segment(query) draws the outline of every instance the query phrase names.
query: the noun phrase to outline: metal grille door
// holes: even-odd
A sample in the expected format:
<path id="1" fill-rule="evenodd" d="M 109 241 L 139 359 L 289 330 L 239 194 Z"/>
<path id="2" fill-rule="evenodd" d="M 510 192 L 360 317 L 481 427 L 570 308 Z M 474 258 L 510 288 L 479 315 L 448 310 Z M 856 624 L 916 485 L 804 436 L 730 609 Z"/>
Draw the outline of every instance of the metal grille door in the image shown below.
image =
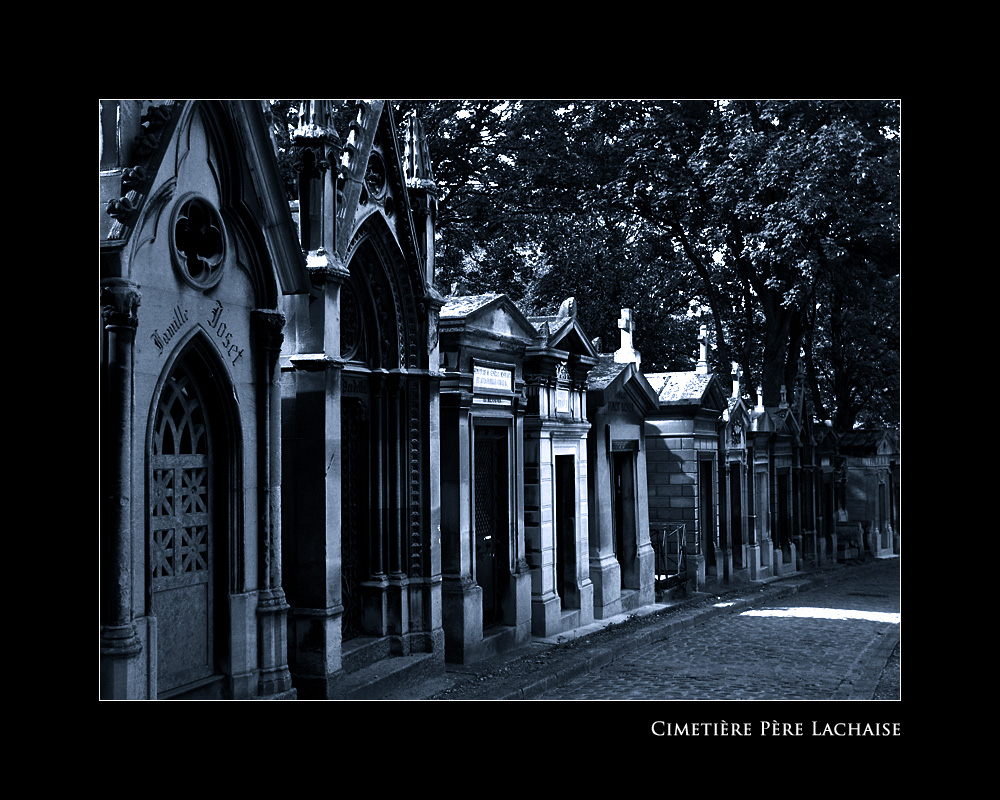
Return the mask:
<path id="1" fill-rule="evenodd" d="M 156 414 L 151 456 L 149 561 L 154 613 L 158 622 L 158 690 L 162 693 L 214 674 L 213 616 L 213 533 L 211 479 L 212 464 L 209 434 L 202 401 L 189 375 L 180 372 L 169 379 L 163 390 Z"/>

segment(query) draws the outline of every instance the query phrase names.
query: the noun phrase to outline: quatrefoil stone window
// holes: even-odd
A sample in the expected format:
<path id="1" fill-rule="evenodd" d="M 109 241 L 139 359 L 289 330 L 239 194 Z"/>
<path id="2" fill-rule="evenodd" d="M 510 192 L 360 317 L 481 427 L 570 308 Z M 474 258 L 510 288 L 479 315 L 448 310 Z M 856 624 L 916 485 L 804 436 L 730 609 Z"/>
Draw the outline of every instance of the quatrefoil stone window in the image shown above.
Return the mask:
<path id="1" fill-rule="evenodd" d="M 190 194 L 179 202 L 175 211 L 172 226 L 174 263 L 182 277 L 195 288 L 206 290 L 217 284 L 221 277 L 225 259 L 225 237 L 222 219 L 219 213 L 205 198 Z"/>

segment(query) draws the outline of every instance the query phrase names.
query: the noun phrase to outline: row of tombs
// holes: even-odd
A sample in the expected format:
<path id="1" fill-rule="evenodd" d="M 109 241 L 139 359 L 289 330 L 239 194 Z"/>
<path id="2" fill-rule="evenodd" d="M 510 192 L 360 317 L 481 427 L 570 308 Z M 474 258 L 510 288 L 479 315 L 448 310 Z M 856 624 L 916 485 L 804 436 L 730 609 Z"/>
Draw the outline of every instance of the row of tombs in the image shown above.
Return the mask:
<path id="1" fill-rule="evenodd" d="M 709 369 L 705 337 L 691 372 L 645 373 L 632 344 L 632 313 L 620 313 L 621 348 L 602 354 L 583 331 L 571 298 L 551 317 L 529 317 L 505 295 L 441 294 L 433 284 L 436 189 L 420 121 L 411 115 L 401 127 L 390 104 L 381 101 L 303 102 L 294 144 L 299 197 L 289 202 L 277 165 L 265 104 L 252 101 L 101 101 L 101 698 L 357 698 L 379 696 L 379 679 L 437 675 L 447 662 L 468 663 L 680 594 L 776 576 L 834 561 L 898 551 L 898 440 L 894 431 L 838 433 L 814 421 L 795 386 L 778 408 L 748 407 L 736 373 L 721 380 Z"/>

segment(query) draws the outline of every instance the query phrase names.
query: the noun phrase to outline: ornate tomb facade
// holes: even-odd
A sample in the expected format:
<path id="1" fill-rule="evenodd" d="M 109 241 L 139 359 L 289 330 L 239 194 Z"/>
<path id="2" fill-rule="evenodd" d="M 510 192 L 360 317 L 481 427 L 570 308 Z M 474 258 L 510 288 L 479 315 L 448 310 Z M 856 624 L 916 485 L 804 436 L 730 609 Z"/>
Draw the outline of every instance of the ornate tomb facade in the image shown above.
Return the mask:
<path id="1" fill-rule="evenodd" d="M 588 510 L 590 578 L 593 585 L 595 618 L 604 619 L 655 602 L 654 553 L 650 539 L 647 493 L 647 441 L 645 429 L 645 418 L 657 410 L 656 394 L 639 368 L 639 354 L 632 348 L 630 312 L 626 308 L 621 315 L 622 347 L 613 355 L 599 355 L 598 362 L 589 373 L 587 384 L 588 452 Z"/>
<path id="2" fill-rule="evenodd" d="M 723 556 L 724 577 L 727 583 L 740 582 L 749 578 L 749 563 L 752 528 L 748 525 L 750 504 L 753 499 L 749 491 L 751 476 L 751 466 L 748 456 L 747 437 L 750 421 L 750 410 L 742 396 L 739 365 L 734 361 L 731 369 L 732 391 L 722 415 L 722 426 L 719 439 L 720 447 L 720 543 Z"/>
<path id="3" fill-rule="evenodd" d="M 276 370 L 285 321 L 280 309 L 281 298 L 309 291 L 309 282 L 278 172 L 262 105 L 252 101 L 100 101 L 101 436 L 101 697 L 118 699 L 294 697 L 286 656 L 286 600 L 282 587 L 280 406 Z"/>
<path id="4" fill-rule="evenodd" d="M 449 296 L 440 313 L 441 393 L 440 410 L 441 552 L 442 596 L 446 659 L 466 664 L 527 643 L 531 634 L 531 571 L 525 555 L 525 402 L 523 360 L 536 335 L 534 327 L 505 295 Z"/>
<path id="5" fill-rule="evenodd" d="M 586 383 L 589 372 L 598 362 L 598 354 L 577 321 L 575 298 L 567 298 L 555 316 L 529 318 L 539 336 L 526 350 L 523 366 L 525 379 L 526 411 L 524 426 L 526 556 L 532 575 L 532 634 L 545 637 L 594 621 L 593 590 L 589 567 L 589 547 L 587 434 L 591 426 L 586 415 Z"/>
<path id="6" fill-rule="evenodd" d="M 283 551 L 289 612 L 289 665 L 301 696 L 320 698 L 355 697 L 376 675 L 396 672 L 395 658 L 426 671 L 443 670 L 444 635 L 442 621 L 439 535 L 437 317 L 443 300 L 433 286 L 433 224 L 435 209 L 433 177 L 418 120 L 410 118 L 404 139 L 399 133 L 391 105 L 383 101 L 310 101 L 303 103 L 294 140 L 299 180 L 299 229 L 310 282 L 309 293 L 286 302 L 289 329 L 282 352 L 285 545 Z"/>

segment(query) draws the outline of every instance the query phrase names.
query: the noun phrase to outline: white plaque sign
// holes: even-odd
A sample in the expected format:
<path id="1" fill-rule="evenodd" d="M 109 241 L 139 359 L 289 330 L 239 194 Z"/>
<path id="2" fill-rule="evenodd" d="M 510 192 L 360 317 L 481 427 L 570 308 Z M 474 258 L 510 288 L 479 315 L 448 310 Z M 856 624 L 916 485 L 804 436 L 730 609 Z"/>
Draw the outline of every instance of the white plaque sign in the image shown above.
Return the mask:
<path id="1" fill-rule="evenodd" d="M 513 392 L 513 375 L 511 370 L 500 369 L 474 365 L 473 392 Z"/>

